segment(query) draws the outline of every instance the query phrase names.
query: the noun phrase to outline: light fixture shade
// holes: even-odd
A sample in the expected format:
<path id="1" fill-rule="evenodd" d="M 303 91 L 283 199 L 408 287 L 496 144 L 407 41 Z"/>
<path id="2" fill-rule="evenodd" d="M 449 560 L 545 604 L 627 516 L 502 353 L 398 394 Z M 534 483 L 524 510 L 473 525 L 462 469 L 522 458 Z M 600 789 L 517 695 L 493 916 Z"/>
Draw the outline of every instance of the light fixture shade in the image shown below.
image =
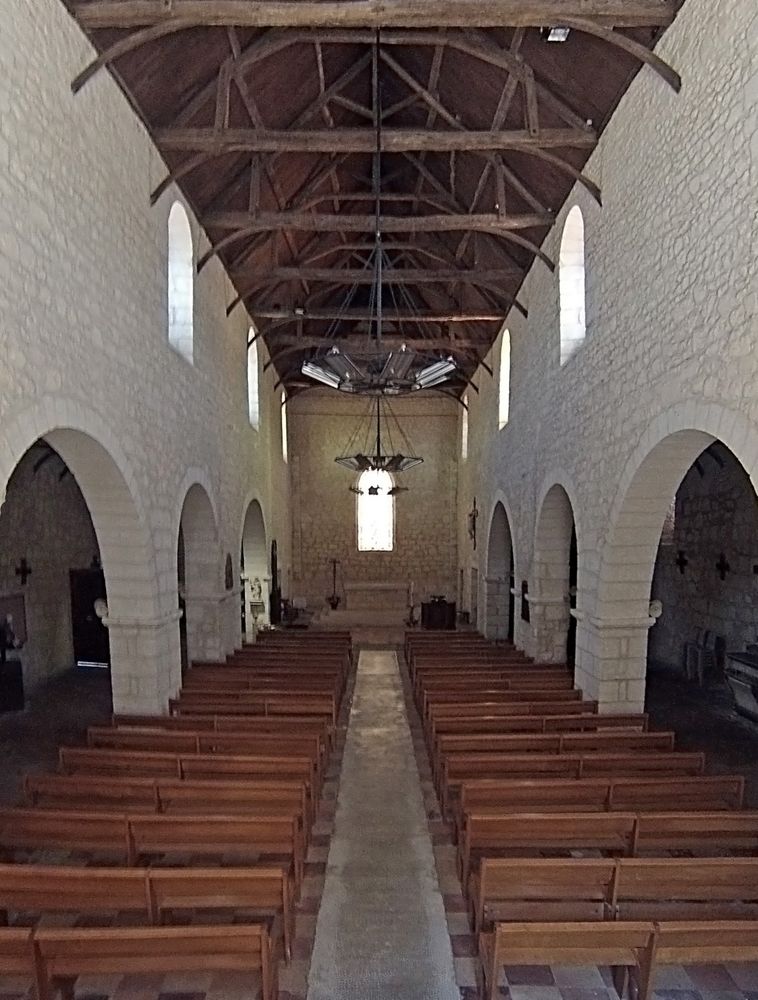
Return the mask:
<path id="1" fill-rule="evenodd" d="M 340 380 L 338 376 L 319 365 L 311 361 L 303 361 L 300 372 L 332 388 L 340 388 Z"/>
<path id="2" fill-rule="evenodd" d="M 419 389 L 429 388 L 446 380 L 456 369 L 456 365 L 452 358 L 448 358 L 431 363 L 416 373 L 415 387 Z"/>
<path id="3" fill-rule="evenodd" d="M 341 352 L 338 347 L 333 347 L 323 358 L 324 363 L 332 369 L 341 382 L 354 382 L 363 379 L 363 373 L 348 355 Z"/>
<path id="4" fill-rule="evenodd" d="M 380 382 L 388 382 L 406 379 L 416 356 L 414 351 L 409 350 L 404 343 L 399 350 L 394 350 L 389 353 L 387 357 L 379 377 Z"/>
<path id="5" fill-rule="evenodd" d="M 569 37 L 570 29 L 564 26 L 554 26 L 543 29 L 543 36 L 548 42 L 555 43 L 561 43 L 566 41 Z"/>

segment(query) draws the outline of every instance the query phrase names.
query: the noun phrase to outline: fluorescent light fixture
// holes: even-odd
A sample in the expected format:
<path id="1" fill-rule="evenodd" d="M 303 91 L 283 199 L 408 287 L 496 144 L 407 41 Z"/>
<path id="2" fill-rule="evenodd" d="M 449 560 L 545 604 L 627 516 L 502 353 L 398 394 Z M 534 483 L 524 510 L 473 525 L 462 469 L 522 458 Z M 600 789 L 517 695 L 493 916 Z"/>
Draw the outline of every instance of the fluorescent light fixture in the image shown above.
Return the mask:
<path id="1" fill-rule="evenodd" d="M 564 26 L 553 26 L 551 27 L 546 27 L 541 29 L 541 33 L 544 40 L 553 43 L 561 43 L 566 41 L 569 37 L 570 29 Z"/>
<path id="2" fill-rule="evenodd" d="M 300 372 L 332 388 L 340 388 L 340 379 L 337 375 L 310 361 L 303 361 Z"/>
<path id="3" fill-rule="evenodd" d="M 429 388 L 438 384 L 446 380 L 452 373 L 456 371 L 456 365 L 452 358 L 448 358 L 433 362 L 417 372 L 415 382 L 416 388 L 421 389 Z"/>
<path id="4" fill-rule="evenodd" d="M 324 357 L 324 363 L 335 372 L 341 382 L 348 382 L 363 379 L 363 374 L 350 357 L 344 354 L 335 346 Z"/>
<path id="5" fill-rule="evenodd" d="M 392 351 L 388 356 L 379 377 L 379 382 L 386 382 L 392 380 L 405 379 L 407 376 L 416 356 L 414 351 L 409 350 L 404 343 L 399 350 Z"/>

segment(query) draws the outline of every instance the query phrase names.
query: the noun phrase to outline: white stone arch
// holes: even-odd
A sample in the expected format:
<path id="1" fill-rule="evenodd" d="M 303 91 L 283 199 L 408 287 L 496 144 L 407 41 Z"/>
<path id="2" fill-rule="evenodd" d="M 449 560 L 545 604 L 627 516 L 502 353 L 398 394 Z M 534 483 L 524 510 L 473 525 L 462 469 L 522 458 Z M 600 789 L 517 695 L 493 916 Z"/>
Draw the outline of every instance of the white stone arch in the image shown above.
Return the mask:
<path id="1" fill-rule="evenodd" d="M 240 543 L 241 560 L 244 564 L 245 640 L 253 641 L 255 637 L 255 626 L 269 622 L 269 590 L 270 578 L 268 548 L 268 535 L 263 507 L 257 496 L 251 496 L 246 505 L 242 525 Z M 265 609 L 254 623 L 250 610 L 250 604 L 254 599 L 262 601 Z M 255 594 L 256 578 L 259 582 L 261 589 L 260 598 Z"/>
<path id="2" fill-rule="evenodd" d="M 499 496 L 494 499 L 488 525 L 485 574 L 484 579 L 484 634 L 489 638 L 503 640 L 514 637 L 516 622 L 515 601 L 511 592 L 511 572 L 516 581 L 515 556 L 516 550 L 512 518 L 504 500 Z"/>
<path id="3" fill-rule="evenodd" d="M 17 463 L 37 440 L 44 439 L 61 457 L 76 480 L 90 514 L 98 542 L 107 590 L 108 614 L 104 620 L 109 629 L 113 699 L 115 711 L 160 711 L 172 689 L 166 663 L 178 657 L 178 645 L 174 640 L 177 618 L 162 606 L 155 548 L 148 526 L 144 502 L 130 464 L 107 419 L 82 402 L 67 397 L 47 396 L 5 420 L 0 448 L 0 487 L 3 495 Z"/>
<path id="4" fill-rule="evenodd" d="M 577 554 L 581 552 L 581 535 L 576 516 L 577 504 L 563 481 L 553 479 L 546 481 L 540 491 L 535 522 L 530 597 L 530 612 L 534 657 L 542 662 L 565 662 L 567 655 L 567 639 L 570 633 L 573 638 L 575 626 L 571 625 L 571 609 L 582 606 L 577 598 L 578 582 L 570 579 L 572 533 L 575 533 Z M 572 586 L 577 588 L 571 596 L 569 591 Z"/>
<path id="5" fill-rule="evenodd" d="M 609 530 L 601 549 L 593 613 L 580 623 L 578 671 L 586 692 L 613 710 L 624 711 L 631 706 L 638 710 L 644 702 L 648 629 L 653 622 L 648 613 L 653 572 L 662 528 L 672 497 L 696 457 L 715 440 L 721 441 L 744 467 L 755 490 L 758 483 L 758 426 L 740 413 L 715 403 L 689 399 L 673 406 L 654 418 L 626 463 L 608 517 Z"/>
<path id="6" fill-rule="evenodd" d="M 186 620 L 187 652 L 189 660 L 221 660 L 225 656 L 222 608 L 225 593 L 222 580 L 223 561 L 219 538 L 218 517 L 207 476 L 200 470 L 191 470 L 185 477 L 180 494 L 181 506 L 176 529 L 178 570 L 180 531 L 183 542 L 184 556 L 184 601 Z"/>

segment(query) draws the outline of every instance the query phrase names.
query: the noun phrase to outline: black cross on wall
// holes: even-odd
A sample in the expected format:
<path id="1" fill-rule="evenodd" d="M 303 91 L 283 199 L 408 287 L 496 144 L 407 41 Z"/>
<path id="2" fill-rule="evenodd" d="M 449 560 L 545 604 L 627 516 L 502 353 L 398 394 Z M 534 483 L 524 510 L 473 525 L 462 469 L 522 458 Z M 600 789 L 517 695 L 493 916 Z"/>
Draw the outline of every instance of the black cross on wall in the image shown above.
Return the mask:
<path id="1" fill-rule="evenodd" d="M 681 575 L 684 575 L 685 569 L 689 562 L 684 551 L 685 550 L 679 550 L 675 563 L 679 570 Z"/>
<path id="2" fill-rule="evenodd" d="M 715 566 L 719 574 L 721 580 L 724 581 L 728 572 L 729 572 L 731 568 L 729 563 L 726 559 L 723 552 L 719 555 L 719 559 Z"/>
<path id="3" fill-rule="evenodd" d="M 20 563 L 15 569 L 15 573 L 20 579 L 21 585 L 26 585 L 28 578 L 32 573 L 32 570 L 24 556 L 20 562 Z"/>

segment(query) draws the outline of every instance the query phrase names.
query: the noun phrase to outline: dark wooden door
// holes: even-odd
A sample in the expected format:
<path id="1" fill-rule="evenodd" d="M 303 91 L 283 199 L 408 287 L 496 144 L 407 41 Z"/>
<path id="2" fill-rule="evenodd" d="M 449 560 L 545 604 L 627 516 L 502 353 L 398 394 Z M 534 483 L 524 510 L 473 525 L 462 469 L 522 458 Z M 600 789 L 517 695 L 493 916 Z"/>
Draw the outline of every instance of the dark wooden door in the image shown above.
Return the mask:
<path id="1" fill-rule="evenodd" d="M 77 664 L 98 664 L 109 665 L 110 659 L 108 631 L 94 611 L 94 604 L 98 599 L 106 600 L 106 589 L 103 571 L 99 569 L 70 570 L 71 610 L 74 654 Z"/>

